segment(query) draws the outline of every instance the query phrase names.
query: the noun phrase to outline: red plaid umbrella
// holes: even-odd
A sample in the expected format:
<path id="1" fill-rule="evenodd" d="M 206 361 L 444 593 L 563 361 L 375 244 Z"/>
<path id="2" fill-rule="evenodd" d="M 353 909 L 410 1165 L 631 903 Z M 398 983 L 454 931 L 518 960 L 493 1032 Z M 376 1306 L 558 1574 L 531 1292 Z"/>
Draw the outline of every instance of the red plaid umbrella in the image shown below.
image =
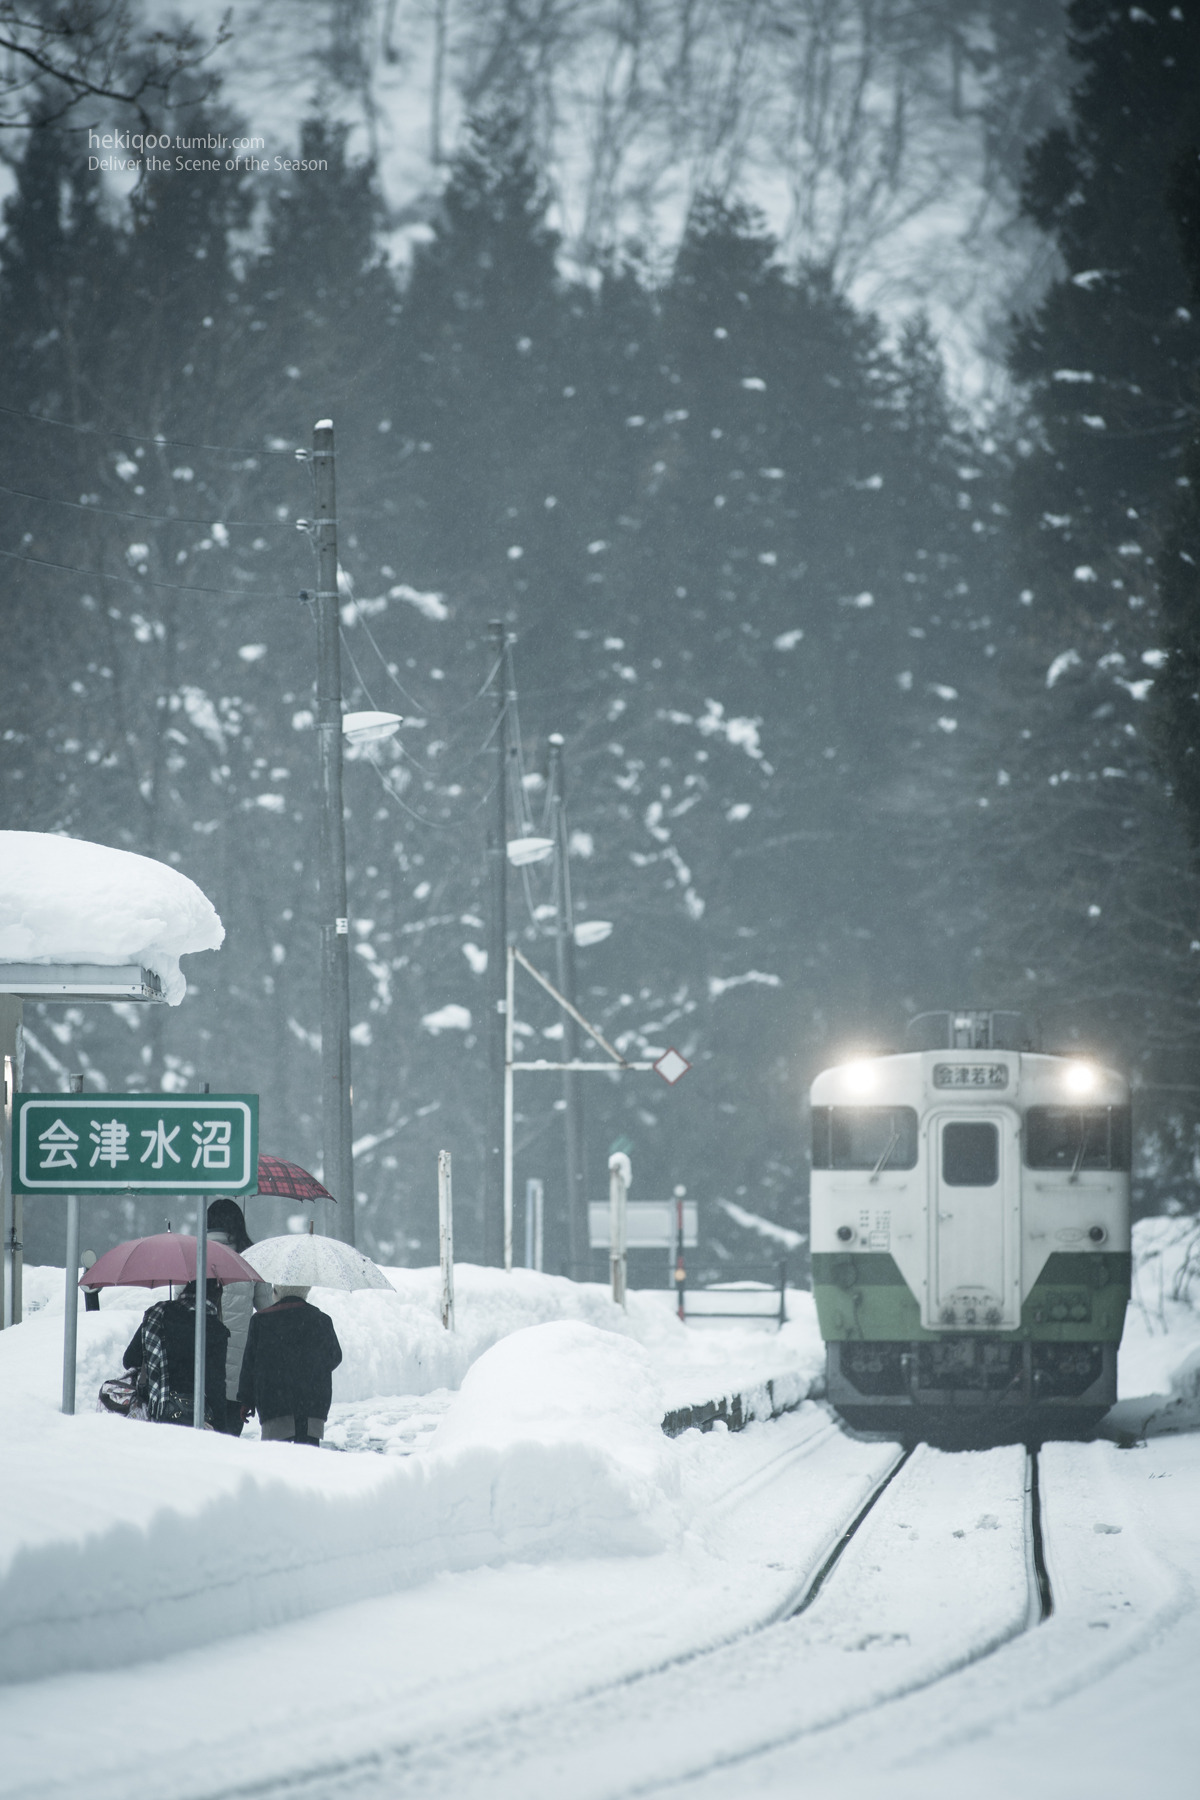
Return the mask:
<path id="1" fill-rule="evenodd" d="M 87 1289 L 115 1286 L 144 1286 L 182 1285 L 196 1278 L 197 1238 L 186 1234 L 164 1233 L 119 1244 L 105 1253 L 82 1276 L 79 1285 Z M 207 1243 L 206 1271 L 208 1278 L 224 1283 L 261 1280 L 257 1271 L 227 1246 L 209 1239 Z"/>
<path id="2" fill-rule="evenodd" d="M 284 1197 L 299 1201 L 314 1201 L 319 1198 L 334 1199 L 325 1187 L 299 1165 L 269 1156 L 260 1155 L 257 1161 L 258 1194 Z"/>

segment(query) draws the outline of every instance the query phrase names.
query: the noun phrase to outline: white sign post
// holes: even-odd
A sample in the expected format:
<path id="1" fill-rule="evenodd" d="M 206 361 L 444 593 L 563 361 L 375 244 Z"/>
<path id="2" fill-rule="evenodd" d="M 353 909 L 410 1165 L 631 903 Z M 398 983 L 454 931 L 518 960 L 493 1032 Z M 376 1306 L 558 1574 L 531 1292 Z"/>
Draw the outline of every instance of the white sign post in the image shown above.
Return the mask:
<path id="1" fill-rule="evenodd" d="M 62 1412 L 72 1416 L 75 1411 L 77 1355 L 80 1214 L 78 1193 L 67 1194 L 67 1219 L 65 1268 Z M 70 1074 L 69 1089 L 72 1094 L 81 1094 L 83 1084 L 83 1074 Z"/>
<path id="2" fill-rule="evenodd" d="M 448 1150 L 440 1150 L 438 1157 L 439 1228 L 439 1246 L 441 1281 L 441 1315 L 444 1328 L 454 1331 L 453 1243 L 451 1154 Z"/>
<path id="3" fill-rule="evenodd" d="M 525 1256 L 525 1266 L 540 1273 L 543 1269 L 544 1231 L 544 1185 L 542 1179 L 530 1177 L 526 1182 L 525 1229 L 526 1233 Z"/>
<path id="4" fill-rule="evenodd" d="M 64 1414 L 73 1415 L 75 1411 L 78 1316 L 79 1243 L 80 1235 L 79 1196 L 70 1193 L 67 1197 L 67 1231 L 66 1235 L 62 1399 L 61 1409 Z"/>

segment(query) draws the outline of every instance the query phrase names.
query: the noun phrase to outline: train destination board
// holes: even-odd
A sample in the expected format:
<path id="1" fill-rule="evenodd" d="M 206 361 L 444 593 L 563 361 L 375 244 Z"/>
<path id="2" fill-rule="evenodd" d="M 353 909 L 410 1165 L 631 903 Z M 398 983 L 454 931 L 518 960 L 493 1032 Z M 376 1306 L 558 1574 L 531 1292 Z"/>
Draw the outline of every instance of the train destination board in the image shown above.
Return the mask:
<path id="1" fill-rule="evenodd" d="M 25 1194 L 159 1191 L 252 1194 L 257 1186 L 258 1095 L 184 1095 L 101 1093 L 86 1095 L 16 1094 L 13 1115 L 13 1190 Z"/>
<path id="2" fill-rule="evenodd" d="M 1008 1086 L 1008 1067 L 1002 1063 L 956 1063 L 935 1063 L 933 1070 L 933 1084 L 935 1088 L 999 1089 Z"/>

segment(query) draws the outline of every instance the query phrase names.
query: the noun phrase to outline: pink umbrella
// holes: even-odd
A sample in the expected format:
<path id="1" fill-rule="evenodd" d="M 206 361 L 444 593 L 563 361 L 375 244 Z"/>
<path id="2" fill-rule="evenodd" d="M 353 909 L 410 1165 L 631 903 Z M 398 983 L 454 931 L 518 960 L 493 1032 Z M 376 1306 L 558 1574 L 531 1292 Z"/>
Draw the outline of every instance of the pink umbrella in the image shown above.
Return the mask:
<path id="1" fill-rule="evenodd" d="M 140 1286 L 149 1288 L 166 1285 L 182 1285 L 195 1279 L 197 1258 L 195 1237 L 183 1234 L 163 1233 L 119 1244 L 100 1257 L 80 1278 L 79 1287 L 94 1289 L 109 1286 Z M 251 1265 L 227 1246 L 209 1239 L 207 1243 L 206 1275 L 223 1284 L 262 1279 Z"/>

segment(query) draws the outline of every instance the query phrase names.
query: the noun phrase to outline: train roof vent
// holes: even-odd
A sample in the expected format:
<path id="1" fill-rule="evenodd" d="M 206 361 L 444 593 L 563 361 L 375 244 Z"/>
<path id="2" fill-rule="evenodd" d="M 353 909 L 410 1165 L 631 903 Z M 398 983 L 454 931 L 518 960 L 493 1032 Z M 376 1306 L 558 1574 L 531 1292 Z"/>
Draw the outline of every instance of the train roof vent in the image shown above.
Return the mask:
<path id="1" fill-rule="evenodd" d="M 938 1050 L 943 1049 L 1033 1051 L 1036 1047 L 1035 1034 L 1029 1021 L 1019 1012 L 1000 1010 L 960 1010 L 922 1013 L 909 1020 L 906 1027 L 905 1046 L 907 1050 Z"/>

